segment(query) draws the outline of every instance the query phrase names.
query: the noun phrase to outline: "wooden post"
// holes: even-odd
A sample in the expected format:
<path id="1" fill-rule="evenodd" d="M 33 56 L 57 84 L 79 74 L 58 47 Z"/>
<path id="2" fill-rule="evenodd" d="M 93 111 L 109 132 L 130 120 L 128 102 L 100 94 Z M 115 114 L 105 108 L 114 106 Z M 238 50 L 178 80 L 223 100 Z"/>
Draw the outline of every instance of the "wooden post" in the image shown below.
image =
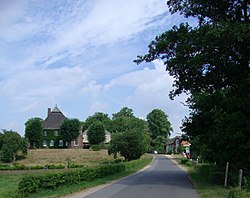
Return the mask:
<path id="1" fill-rule="evenodd" d="M 224 186 L 226 187 L 227 186 L 228 172 L 229 162 L 227 162 L 226 165 L 225 177 Z"/>
<path id="2" fill-rule="evenodd" d="M 242 182 L 242 178 L 243 170 L 241 168 L 239 171 L 238 185 L 238 186 L 241 190 Z"/>

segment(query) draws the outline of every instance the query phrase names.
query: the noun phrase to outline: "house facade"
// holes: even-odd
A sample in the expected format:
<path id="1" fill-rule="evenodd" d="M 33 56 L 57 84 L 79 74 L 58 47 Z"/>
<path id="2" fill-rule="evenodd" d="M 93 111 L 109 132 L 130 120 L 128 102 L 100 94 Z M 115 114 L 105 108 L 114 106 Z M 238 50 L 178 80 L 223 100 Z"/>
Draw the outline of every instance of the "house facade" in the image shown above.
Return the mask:
<path id="1" fill-rule="evenodd" d="M 182 140 L 181 136 L 177 136 L 173 138 L 168 140 L 168 142 L 166 144 L 166 153 L 179 153 L 180 151 L 180 146 L 184 147 L 185 149 L 185 153 L 188 154 L 190 153 L 190 148 L 191 144 L 188 141 Z"/>
<path id="2" fill-rule="evenodd" d="M 64 148 L 68 147 L 73 148 L 83 148 L 82 133 L 80 128 L 79 131 L 79 135 L 77 139 L 69 143 L 65 142 L 62 138 L 61 132 L 60 130 L 60 126 L 64 119 L 67 119 L 56 105 L 55 107 L 51 112 L 51 108 L 48 108 L 48 112 L 47 117 L 43 122 L 42 124 L 43 130 L 43 147 L 54 148 Z"/>

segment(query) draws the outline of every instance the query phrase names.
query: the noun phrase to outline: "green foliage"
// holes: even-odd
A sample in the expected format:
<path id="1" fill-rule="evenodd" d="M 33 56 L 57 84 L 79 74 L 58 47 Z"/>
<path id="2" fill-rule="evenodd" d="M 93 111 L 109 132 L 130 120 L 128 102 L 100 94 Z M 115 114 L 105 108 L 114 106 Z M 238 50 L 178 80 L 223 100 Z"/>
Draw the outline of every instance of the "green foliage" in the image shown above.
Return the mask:
<path id="1" fill-rule="evenodd" d="M 91 145 L 100 144 L 100 143 L 105 141 L 105 130 L 104 125 L 99 121 L 95 121 L 97 122 L 93 122 L 89 127 L 87 131 L 88 140 Z"/>
<path id="2" fill-rule="evenodd" d="M 42 135 L 43 130 L 42 123 L 43 120 L 40 118 L 35 117 L 28 120 L 25 124 L 25 136 L 28 140 L 31 148 L 41 148 L 42 146 L 42 141 L 43 133 Z"/>
<path id="3" fill-rule="evenodd" d="M 127 107 L 123 107 L 119 112 L 113 114 L 113 120 L 114 120 L 121 117 L 129 117 L 133 118 L 134 116 L 133 110 Z"/>
<path id="4" fill-rule="evenodd" d="M 164 136 L 162 137 L 168 138 L 170 135 L 170 131 L 172 131 L 171 123 L 168 121 L 168 117 L 162 110 L 158 109 L 154 109 L 147 115 L 147 119 L 148 125 L 152 139 L 155 139 L 159 136 Z"/>
<path id="5" fill-rule="evenodd" d="M 104 128 L 109 131 L 112 126 L 112 122 L 108 115 L 109 114 L 105 114 L 100 112 L 96 112 L 93 116 L 89 116 L 86 120 L 83 125 L 83 130 L 85 130 L 89 128 L 91 124 L 92 124 L 97 121 L 101 122 L 104 126 Z"/>
<path id="6" fill-rule="evenodd" d="M 65 185 L 76 184 L 82 182 L 87 182 L 92 181 L 98 178 L 102 178 L 106 176 L 121 172 L 125 170 L 125 165 L 123 164 L 113 164 L 111 165 L 107 165 L 105 166 L 103 165 L 99 167 L 93 168 L 85 168 L 79 171 L 75 171 L 59 173 L 50 173 L 42 175 L 37 175 L 33 176 L 33 175 L 23 177 L 18 186 L 19 192 L 24 195 L 27 196 L 30 194 L 35 193 L 43 189 L 54 189 L 60 186 Z"/>
<path id="7" fill-rule="evenodd" d="M 0 151 L 2 149 L 3 141 L 3 135 L 4 134 L 0 133 Z"/>
<path id="8" fill-rule="evenodd" d="M 93 151 L 99 151 L 101 148 L 101 146 L 99 145 L 92 145 L 91 148 Z"/>
<path id="9" fill-rule="evenodd" d="M 3 140 L 2 149 L 2 161 L 7 162 L 13 162 L 17 159 L 16 158 L 18 151 L 22 151 L 23 155 L 27 154 L 27 143 L 25 139 L 20 136 L 17 132 L 11 131 L 5 131 L 2 137 L 3 137 L 2 142 Z"/>
<path id="10" fill-rule="evenodd" d="M 113 121 L 113 126 L 112 133 L 123 132 L 131 130 L 136 128 L 137 129 L 144 131 L 144 130 L 148 131 L 147 122 L 141 119 L 134 117 L 119 117 L 114 120 Z"/>
<path id="11" fill-rule="evenodd" d="M 74 118 L 72 119 L 64 119 L 60 127 L 61 135 L 62 135 L 62 139 L 67 142 L 70 142 L 74 140 L 78 137 L 80 128 L 80 121 L 78 119 Z"/>
<path id="12" fill-rule="evenodd" d="M 148 133 L 144 131 L 140 131 L 140 130 L 135 128 L 135 129 L 129 131 L 117 133 L 113 134 L 112 137 L 108 150 L 110 155 L 111 154 L 115 154 L 114 155 L 115 158 L 118 152 L 119 153 L 125 158 L 125 160 L 131 161 L 129 160 L 139 159 L 143 154 L 149 150 L 150 144 L 150 138 Z"/>
<path id="13" fill-rule="evenodd" d="M 249 19 L 250 13 L 247 1 L 233 0 L 227 1 L 221 0 L 217 1 L 193 0 L 168 0 L 168 4 L 169 8 L 172 13 L 179 12 L 186 16 L 198 17 L 200 24 L 196 27 L 192 27 L 187 24 L 180 24 L 158 36 L 150 43 L 148 55 L 140 56 L 134 62 L 139 63 L 143 61 L 149 62 L 158 59 L 163 60 L 169 74 L 175 78 L 174 85 L 174 90 L 169 93 L 171 99 L 182 93 L 189 93 L 190 97 L 188 98 L 187 103 L 191 110 L 190 116 L 184 120 L 183 126 L 182 130 L 191 138 L 192 146 L 197 155 L 209 162 L 215 162 L 222 167 L 226 161 L 230 161 L 231 167 L 235 169 L 242 168 L 245 170 L 250 170 L 250 157 L 245 155 L 250 152 L 250 141 L 248 137 L 250 129 L 250 80 L 249 82 L 250 70 L 249 64 L 250 58 L 250 50 L 249 46 L 250 40 L 250 30 Z M 197 145 L 193 145 L 194 141 Z"/>
<path id="14" fill-rule="evenodd" d="M 245 190 L 237 189 L 239 188 L 235 188 L 231 190 L 230 191 L 227 197 L 228 198 L 249 198 L 249 192 L 248 194 Z"/>

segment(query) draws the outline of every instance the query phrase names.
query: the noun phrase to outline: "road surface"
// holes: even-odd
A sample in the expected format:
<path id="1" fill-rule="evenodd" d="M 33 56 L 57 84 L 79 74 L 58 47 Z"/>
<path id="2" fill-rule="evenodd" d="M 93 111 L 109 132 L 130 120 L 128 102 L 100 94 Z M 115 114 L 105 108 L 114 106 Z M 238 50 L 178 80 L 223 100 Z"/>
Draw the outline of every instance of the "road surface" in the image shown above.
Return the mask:
<path id="1" fill-rule="evenodd" d="M 151 167 L 145 170 L 114 183 L 106 187 L 86 196 L 83 193 L 80 197 L 78 193 L 78 197 L 95 198 L 164 198 L 198 198 L 197 194 L 190 181 L 186 173 L 179 168 L 175 163 L 165 156 L 161 155 L 155 155 L 155 159 Z"/>

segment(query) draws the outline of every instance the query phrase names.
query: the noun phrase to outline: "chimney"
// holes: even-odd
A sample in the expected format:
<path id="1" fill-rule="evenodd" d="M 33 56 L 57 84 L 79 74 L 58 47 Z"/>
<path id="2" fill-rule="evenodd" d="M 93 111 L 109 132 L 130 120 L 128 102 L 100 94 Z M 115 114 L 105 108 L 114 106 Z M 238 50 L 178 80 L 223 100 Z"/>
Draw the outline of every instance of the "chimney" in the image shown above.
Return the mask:
<path id="1" fill-rule="evenodd" d="M 51 113 L 51 108 L 48 108 L 48 117 Z"/>

